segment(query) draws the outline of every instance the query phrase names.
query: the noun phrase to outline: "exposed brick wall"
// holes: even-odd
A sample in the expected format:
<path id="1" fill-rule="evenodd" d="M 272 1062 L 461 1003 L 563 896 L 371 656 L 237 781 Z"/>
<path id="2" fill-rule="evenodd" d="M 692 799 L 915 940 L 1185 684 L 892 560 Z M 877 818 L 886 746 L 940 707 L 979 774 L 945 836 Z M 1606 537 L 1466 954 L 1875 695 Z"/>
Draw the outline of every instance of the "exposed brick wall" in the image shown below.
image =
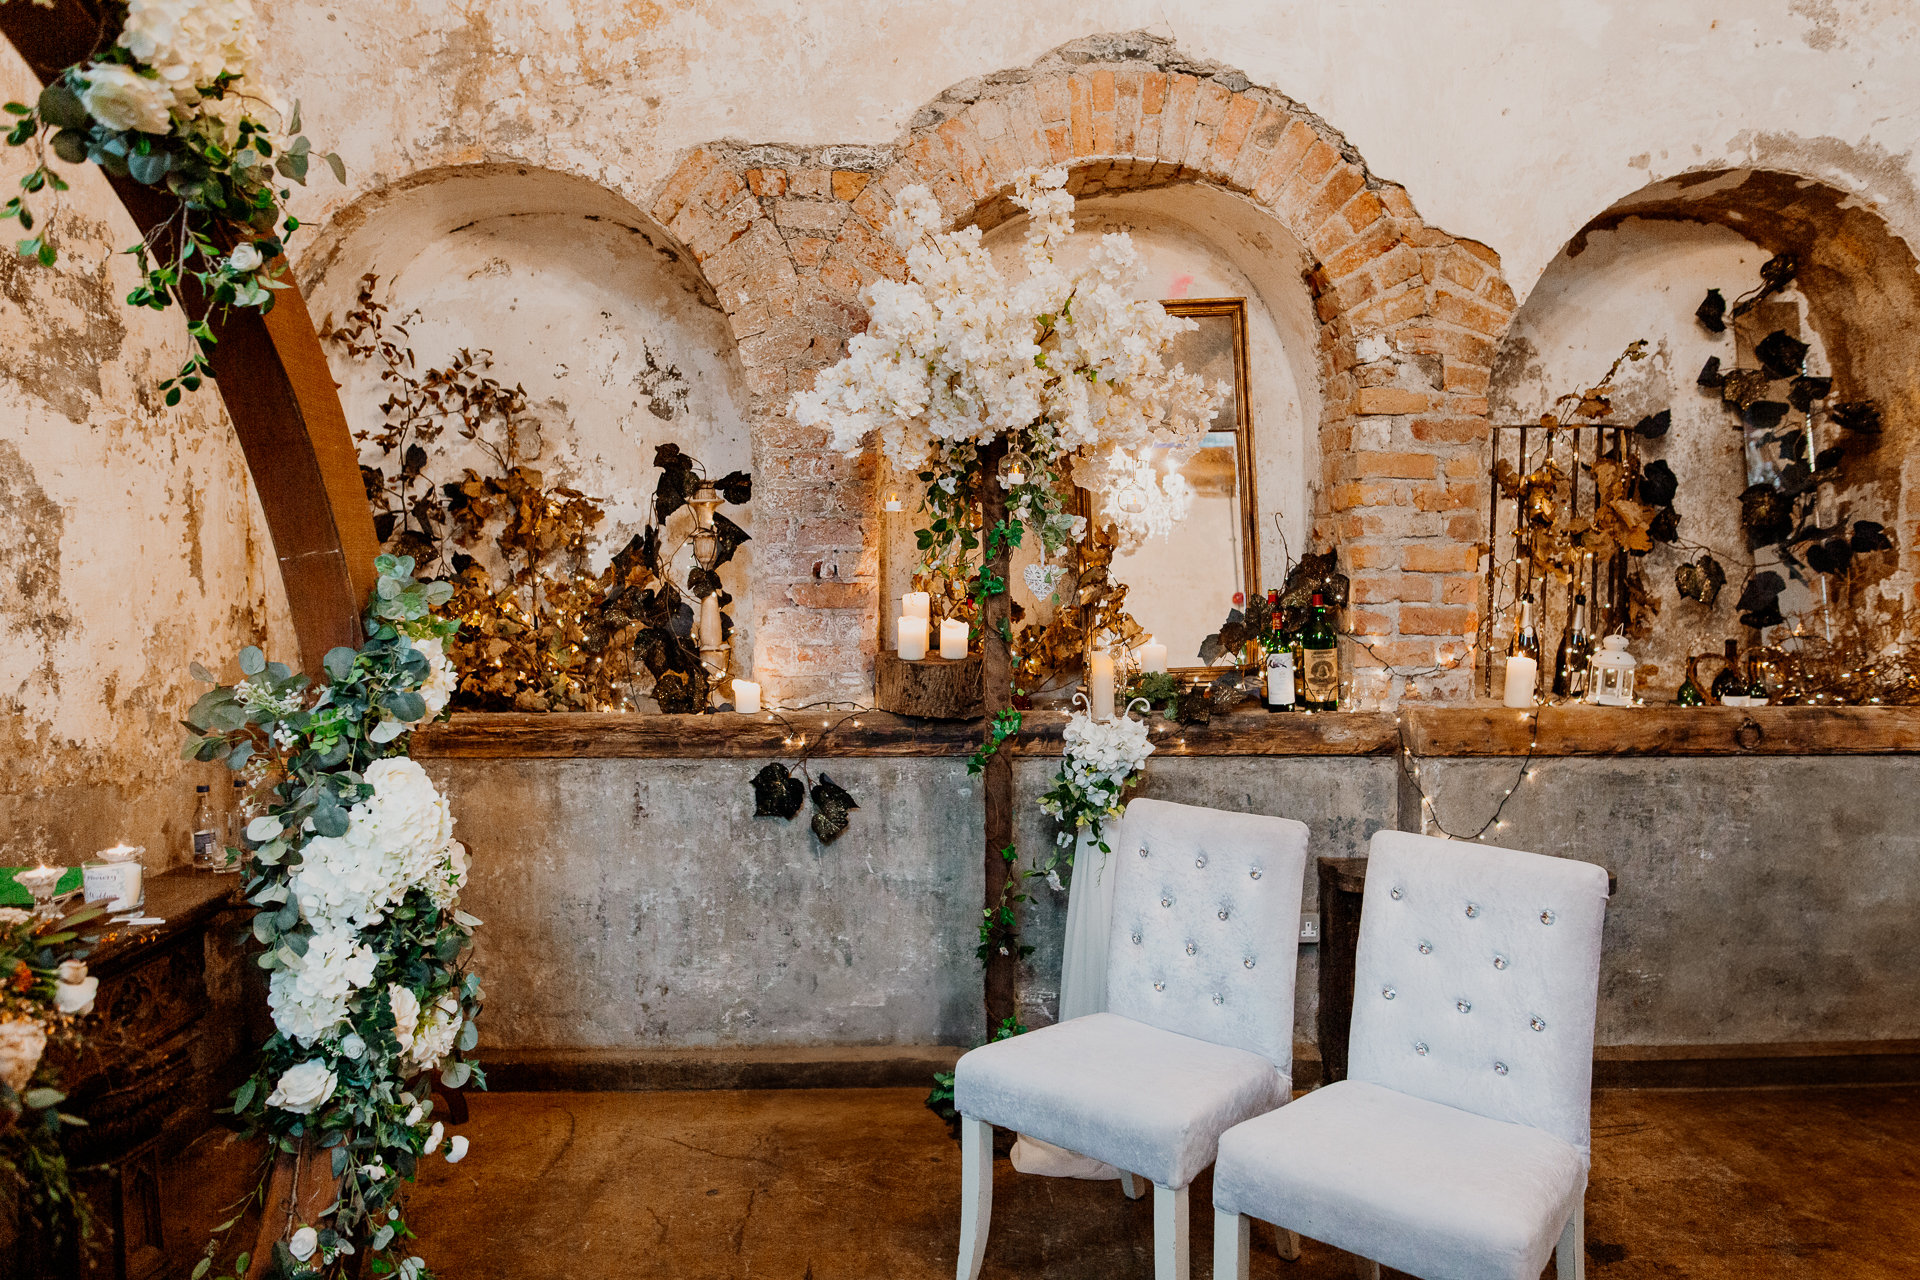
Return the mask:
<path id="1" fill-rule="evenodd" d="M 1355 586 L 1351 622 L 1388 661 L 1422 664 L 1477 630 L 1475 542 L 1484 536 L 1486 393 L 1495 345 L 1516 306 L 1493 251 L 1425 226 L 1402 188 L 1374 176 L 1340 134 L 1297 104 L 1218 64 L 1194 62 L 1159 37 L 1136 33 L 1076 40 L 1032 65 L 955 85 L 921 111 L 895 146 L 796 148 L 713 143 L 690 152 L 663 185 L 651 209 L 698 260 L 733 322 L 753 399 L 759 625 L 755 672 L 783 702 L 865 697 L 879 628 L 876 595 L 878 531 L 875 457 L 827 454 L 825 433 L 792 424 L 785 406 L 866 322 L 858 290 L 879 276 L 901 277 L 905 264 L 881 233 L 895 193 L 913 182 L 928 185 L 956 225 L 994 225 L 1016 212 L 1006 195 L 1018 172 L 1065 164 L 1080 196 L 1199 181 L 1237 192 L 1268 211 L 1312 256 L 1306 278 L 1320 323 L 1322 389 L 1320 531 L 1340 549 Z M 1466 694 L 1466 668 L 1421 690 L 1428 697 Z M 816 580 L 818 563 L 838 564 L 838 582 Z"/>

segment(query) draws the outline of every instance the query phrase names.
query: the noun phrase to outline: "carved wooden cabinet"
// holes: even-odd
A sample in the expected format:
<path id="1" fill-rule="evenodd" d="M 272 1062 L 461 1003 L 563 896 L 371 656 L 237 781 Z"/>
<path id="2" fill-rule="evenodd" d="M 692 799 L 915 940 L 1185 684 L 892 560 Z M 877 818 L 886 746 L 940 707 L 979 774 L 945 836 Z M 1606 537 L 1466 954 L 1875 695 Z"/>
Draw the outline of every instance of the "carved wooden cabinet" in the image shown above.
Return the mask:
<path id="1" fill-rule="evenodd" d="M 226 953 L 240 953 L 222 938 L 209 948 L 208 937 L 233 904 L 239 877 L 176 871 L 148 881 L 146 912 L 166 923 L 141 929 L 112 928 L 88 962 L 101 981 L 86 1051 L 76 1060 L 59 1064 L 68 1099 L 62 1109 L 87 1119 L 87 1126 L 67 1131 L 65 1146 L 72 1169 L 102 1166 L 105 1171 L 76 1176 L 95 1212 L 95 1250 L 53 1249 L 24 1233 L 0 1257 L 14 1261 L 13 1273 L 25 1277 L 81 1277 L 85 1280 L 153 1280 L 166 1272 L 161 1174 L 165 1157 L 206 1126 L 245 1021 Z"/>

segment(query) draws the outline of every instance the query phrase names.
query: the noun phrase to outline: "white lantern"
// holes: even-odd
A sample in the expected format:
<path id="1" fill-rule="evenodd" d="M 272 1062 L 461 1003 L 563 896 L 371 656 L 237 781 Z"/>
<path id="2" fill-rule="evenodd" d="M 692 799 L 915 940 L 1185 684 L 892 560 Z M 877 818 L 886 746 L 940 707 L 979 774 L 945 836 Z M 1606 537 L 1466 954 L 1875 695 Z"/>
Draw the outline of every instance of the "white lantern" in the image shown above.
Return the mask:
<path id="1" fill-rule="evenodd" d="M 1635 669 L 1638 661 L 1627 651 L 1627 638 L 1618 634 L 1605 637 L 1602 650 L 1591 658 L 1587 699 L 1590 703 L 1606 706 L 1634 706 Z"/>

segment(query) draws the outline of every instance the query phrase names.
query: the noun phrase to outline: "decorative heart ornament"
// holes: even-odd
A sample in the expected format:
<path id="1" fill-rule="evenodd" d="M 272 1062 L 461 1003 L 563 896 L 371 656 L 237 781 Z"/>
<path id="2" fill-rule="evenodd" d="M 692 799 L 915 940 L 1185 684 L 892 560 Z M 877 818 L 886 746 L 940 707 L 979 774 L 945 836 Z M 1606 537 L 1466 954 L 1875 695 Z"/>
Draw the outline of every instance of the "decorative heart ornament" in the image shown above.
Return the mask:
<path id="1" fill-rule="evenodd" d="M 1064 565 L 1048 565 L 1040 563 L 1034 563 L 1026 567 L 1023 574 L 1025 582 L 1034 596 L 1038 598 L 1043 598 L 1051 594 L 1056 586 L 1065 575 L 1066 569 Z"/>

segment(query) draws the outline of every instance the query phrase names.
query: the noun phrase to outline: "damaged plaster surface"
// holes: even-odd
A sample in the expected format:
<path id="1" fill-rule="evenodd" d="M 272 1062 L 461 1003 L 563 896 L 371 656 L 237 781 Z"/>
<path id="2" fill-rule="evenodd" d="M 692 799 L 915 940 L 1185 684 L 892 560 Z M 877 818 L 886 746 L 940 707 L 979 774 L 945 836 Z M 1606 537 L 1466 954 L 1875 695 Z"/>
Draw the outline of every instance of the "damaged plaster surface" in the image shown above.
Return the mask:
<path id="1" fill-rule="evenodd" d="M 0 259 L 0 643 L 0 865 L 76 864 L 117 840 L 146 846 L 145 864 L 155 869 L 185 861 L 196 783 L 209 783 L 228 804 L 226 770 L 179 761 L 180 717 L 202 690 L 185 669 L 196 658 L 221 671 L 247 642 L 292 652 L 291 629 L 275 563 L 239 449 L 216 394 L 203 392 L 169 411 L 150 390 L 184 360 L 187 345 L 177 313 L 132 312 L 122 300 L 138 279 L 131 259 L 117 252 L 138 236 L 104 181 L 91 171 L 77 174 L 53 237 L 62 259 L 51 269 Z M 35 91 L 15 55 L 0 49 L 0 91 L 17 100 Z"/>

